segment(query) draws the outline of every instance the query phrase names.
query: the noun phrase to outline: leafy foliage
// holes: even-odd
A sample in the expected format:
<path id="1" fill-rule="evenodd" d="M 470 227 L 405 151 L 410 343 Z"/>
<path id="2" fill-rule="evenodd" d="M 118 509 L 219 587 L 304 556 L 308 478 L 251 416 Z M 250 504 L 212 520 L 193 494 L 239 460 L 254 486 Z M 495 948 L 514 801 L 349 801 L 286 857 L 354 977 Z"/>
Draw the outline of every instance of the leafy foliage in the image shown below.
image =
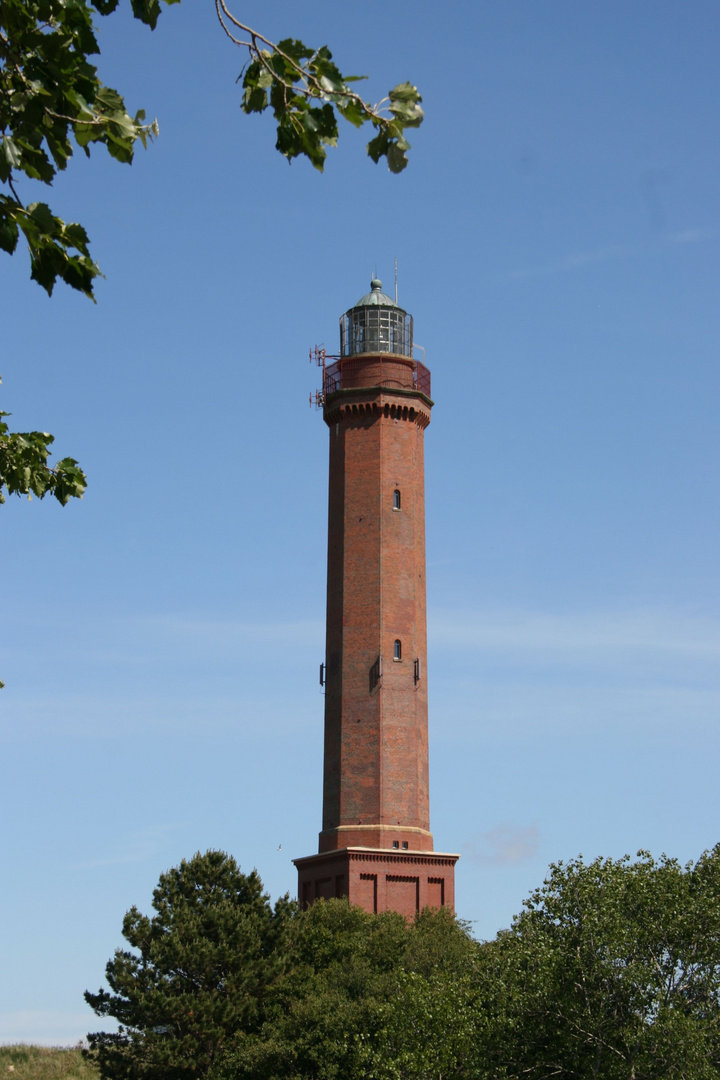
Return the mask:
<path id="1" fill-rule="evenodd" d="M 327 146 L 336 146 L 338 136 L 337 113 L 358 128 L 368 121 L 379 132 L 368 144 L 368 154 L 375 163 L 385 156 L 391 172 L 400 173 L 407 165 L 406 151 L 411 147 L 404 135 L 405 128 L 420 126 L 424 116 L 418 89 L 408 82 L 396 86 L 382 102 L 372 106 L 351 89 L 351 84 L 365 77 L 343 76 L 333 61 L 329 48 L 311 49 L 302 42 L 289 38 L 275 44 L 234 17 L 228 9 L 224 0 L 215 0 L 218 17 L 227 34 L 235 44 L 248 49 L 251 58 L 243 77 L 244 94 L 242 108 L 247 113 L 262 112 L 271 106 L 277 123 L 277 149 L 289 159 L 304 154 L 318 170 L 323 171 Z M 244 40 L 235 35 L 238 30 L 248 35 Z"/>
<path id="2" fill-rule="evenodd" d="M 150 920 L 133 908 L 126 914 L 122 933 L 134 951 L 118 950 L 105 971 L 112 992 L 86 993 L 86 1000 L 100 1016 L 112 1016 L 121 1022 L 119 1034 L 90 1034 L 89 1057 L 97 1063 L 104 1080 L 182 1080 L 210 1075 L 216 1080 L 273 1077 L 357 1078 L 372 1075 L 389 1079 L 449 1075 L 467 1053 L 469 977 L 476 945 L 449 912 L 426 912 L 410 925 L 398 914 L 370 915 L 344 901 L 321 902 L 302 912 L 285 898 L 272 909 L 256 872 L 244 876 L 230 856 L 209 851 L 162 875 L 152 902 L 157 914 Z"/>
<path id="3" fill-rule="evenodd" d="M 210 852 L 163 876 L 155 895 L 156 916 L 148 921 L 133 908 L 125 918 L 124 934 L 141 955 L 119 951 L 106 969 L 114 994 L 85 995 L 99 1014 L 117 1017 L 123 1026 L 119 1035 L 91 1035 L 91 1052 L 105 1080 L 185 1080 L 191 1075 L 216 1080 L 529 1080 L 600 1077 L 604 1080 L 715 1080 L 720 1074 L 720 846 L 688 866 L 641 852 L 637 858 L 552 865 L 546 882 L 530 896 L 521 915 L 493 941 L 478 944 L 449 912 L 424 911 L 411 925 L 394 912 L 373 916 L 342 901 L 318 902 L 304 912 L 284 899 L 272 911 L 256 873 L 245 878 L 228 856 Z"/>
<path id="4" fill-rule="evenodd" d="M 318 902 L 296 918 L 285 977 L 277 982 L 269 995 L 266 1021 L 259 1031 L 235 1040 L 213 1074 L 215 1080 L 272 1080 L 280 1075 L 287 1080 L 354 1080 L 371 1076 L 383 1080 L 420 1079 L 453 1075 L 466 1055 L 471 1028 L 468 975 L 475 945 L 449 912 L 424 912 L 413 925 L 396 913 L 369 914 L 342 901 Z"/>
<path id="5" fill-rule="evenodd" d="M 205 1075 L 234 1032 L 256 1030 L 264 1016 L 263 1003 L 267 990 L 283 967 L 283 942 L 295 907 L 284 897 L 272 909 L 256 870 L 245 876 L 232 858 L 221 852 L 213 851 L 197 855 L 161 876 L 153 897 L 154 917 L 148 918 L 132 907 L 123 921 L 123 935 L 134 951 L 118 949 L 105 970 L 112 992 L 85 993 L 85 998 L 98 1015 L 114 1017 L 121 1025 L 118 1033 L 89 1034 L 89 1057 L 98 1063 L 103 1077 L 127 1080 L 161 1076 L 177 1080 Z"/>
<path id="6" fill-rule="evenodd" d="M 10 494 L 44 497 L 48 493 L 52 494 L 62 505 L 66 505 L 70 498 L 82 498 L 86 485 L 86 476 L 75 459 L 68 457 L 61 459 L 53 468 L 48 465 L 49 449 L 54 440 L 53 436 L 46 432 L 11 433 L 3 418 L 10 414 L 0 411 L 0 504 L 5 502 L 5 490 Z"/>
<path id="7" fill-rule="evenodd" d="M 600 1076 L 607 1080 L 658 1080 L 670 1077 L 685 1080 L 710 1080 L 720 1075 L 720 846 L 685 868 L 666 856 L 657 862 L 641 851 L 637 861 L 598 859 L 586 866 L 581 859 L 552 866 L 546 883 L 532 894 L 512 928 L 481 948 L 482 1011 L 487 1022 L 482 1076 L 539 1078 Z"/>
<path id="8" fill-rule="evenodd" d="M 88 58 L 99 52 L 92 19 L 93 9 L 104 16 L 116 8 L 119 0 L 73 0 L 1 0 L 0 15 L 0 180 L 9 189 L 0 195 L 0 248 L 12 255 L 21 233 L 25 237 L 31 257 L 31 275 L 50 295 L 57 279 L 92 297 L 94 279 L 101 273 L 89 253 L 87 232 L 78 224 L 65 224 L 43 201 L 24 205 L 15 187 L 19 175 L 50 185 L 58 170 L 65 170 L 76 145 L 89 154 L 92 143 L 101 143 L 116 160 L 131 163 L 137 139 L 144 145 L 157 133 L 157 123 L 146 124 L 143 110 L 130 117 L 120 94 L 103 84 Z M 133 0 L 134 15 L 154 28 L 160 9 L 159 0 Z"/>
<path id="9" fill-rule="evenodd" d="M 14 254 L 21 234 L 30 252 L 31 276 L 51 295 L 57 279 L 92 298 L 94 282 L 101 272 L 90 254 L 87 232 L 77 223 L 66 224 L 45 202 L 22 203 L 16 184 L 21 176 L 50 185 L 57 172 L 66 168 L 76 146 L 89 155 L 92 144 L 101 143 L 118 162 L 131 163 L 138 140 L 144 146 L 158 134 L 157 120 L 146 124 L 145 112 L 128 113 L 122 95 L 101 82 L 96 66 L 88 59 L 100 53 L 92 18 L 112 13 L 120 0 L 1 0 L 0 5 L 0 182 L 7 189 L 0 192 L 0 249 Z M 400 172 L 407 165 L 405 129 L 419 126 L 423 117 L 418 90 L 407 82 L 395 88 L 380 106 L 367 103 L 349 87 L 357 79 L 340 74 L 326 46 L 316 50 L 289 38 L 276 45 L 235 18 L 222 0 L 216 0 L 218 18 L 228 36 L 249 53 L 242 107 L 247 114 L 272 107 L 277 123 L 277 149 L 289 159 L 304 153 L 316 168 L 323 169 L 327 146 L 337 144 L 338 131 L 335 111 L 357 127 L 369 121 L 379 132 L 367 147 L 375 163 L 384 155 L 392 172 Z M 163 4 L 180 0 L 131 0 L 133 15 L 154 30 Z M 248 35 L 246 41 L 236 36 L 237 29 Z"/>

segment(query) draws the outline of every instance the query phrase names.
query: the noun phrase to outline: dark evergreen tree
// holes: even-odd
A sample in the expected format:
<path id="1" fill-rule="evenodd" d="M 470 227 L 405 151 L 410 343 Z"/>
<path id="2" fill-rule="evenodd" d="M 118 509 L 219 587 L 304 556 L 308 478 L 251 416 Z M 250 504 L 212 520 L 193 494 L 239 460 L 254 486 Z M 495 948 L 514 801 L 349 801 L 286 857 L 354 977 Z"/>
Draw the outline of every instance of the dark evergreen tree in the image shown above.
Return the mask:
<path id="1" fill-rule="evenodd" d="M 204 1076 L 222 1052 L 227 1040 L 237 1033 L 257 1031 L 265 1017 L 265 1001 L 268 990 L 283 969 L 284 945 L 296 906 L 284 897 L 272 907 L 256 871 L 244 875 L 230 855 L 208 850 L 162 875 L 153 897 L 154 916 L 148 919 L 133 906 L 123 920 L 123 935 L 134 951 L 119 948 L 105 969 L 111 991 L 86 992 L 85 999 L 100 1017 L 113 1017 L 120 1022 L 119 1032 L 89 1034 L 89 1053 L 107 1080 L 186 1080 Z"/>

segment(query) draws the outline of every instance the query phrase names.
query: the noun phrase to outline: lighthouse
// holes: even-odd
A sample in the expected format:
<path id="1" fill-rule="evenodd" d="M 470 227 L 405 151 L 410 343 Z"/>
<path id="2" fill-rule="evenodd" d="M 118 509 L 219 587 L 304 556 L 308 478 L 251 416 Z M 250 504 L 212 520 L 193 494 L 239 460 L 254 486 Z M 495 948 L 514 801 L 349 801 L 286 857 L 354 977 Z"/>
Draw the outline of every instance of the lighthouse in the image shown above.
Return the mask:
<path id="1" fill-rule="evenodd" d="M 329 484 L 326 650 L 320 673 L 325 692 L 323 814 L 317 854 L 294 860 L 299 876 L 299 900 L 306 906 L 319 898 L 345 897 L 373 913 L 392 909 L 410 917 L 426 906 L 454 908 L 454 868 L 458 855 L 434 852 L 429 813 L 424 452 L 424 437 L 433 405 L 429 370 L 414 358 L 412 317 L 382 290 L 382 282 L 373 278 L 370 291 L 340 318 L 340 355 L 323 370 L 323 387 L 319 398 L 329 433 Z"/>

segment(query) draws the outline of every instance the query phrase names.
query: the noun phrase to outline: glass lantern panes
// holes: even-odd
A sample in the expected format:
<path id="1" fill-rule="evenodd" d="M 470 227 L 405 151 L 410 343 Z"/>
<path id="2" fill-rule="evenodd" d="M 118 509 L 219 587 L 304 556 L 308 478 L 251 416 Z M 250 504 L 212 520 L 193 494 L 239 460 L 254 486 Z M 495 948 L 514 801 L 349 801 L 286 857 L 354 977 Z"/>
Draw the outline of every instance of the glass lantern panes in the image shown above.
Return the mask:
<path id="1" fill-rule="evenodd" d="M 401 309 L 392 307 L 369 305 L 352 309 L 340 318 L 341 342 L 341 356 L 351 356 L 366 353 L 391 353 L 412 357 L 413 333 L 413 318 Z"/>

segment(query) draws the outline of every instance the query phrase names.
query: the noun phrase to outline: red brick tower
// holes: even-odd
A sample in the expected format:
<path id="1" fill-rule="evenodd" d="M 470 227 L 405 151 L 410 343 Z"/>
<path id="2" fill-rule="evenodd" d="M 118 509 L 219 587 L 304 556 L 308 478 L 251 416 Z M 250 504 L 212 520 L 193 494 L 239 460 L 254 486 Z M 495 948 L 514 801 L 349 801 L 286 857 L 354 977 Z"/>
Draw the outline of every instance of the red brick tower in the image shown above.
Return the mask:
<path id="1" fill-rule="evenodd" d="M 413 319 L 381 290 L 381 282 L 373 280 L 370 292 L 341 318 L 341 356 L 324 371 L 322 402 L 330 440 L 326 662 L 324 666 L 325 726 L 323 824 L 319 839 L 319 854 L 295 860 L 299 875 L 299 896 L 304 905 L 319 897 L 345 896 L 370 911 L 397 910 L 409 916 L 426 906 L 454 906 L 454 867 L 458 855 L 435 853 L 429 826 L 426 658 L 426 608 L 423 441 L 431 410 L 429 370 L 413 359 Z"/>

